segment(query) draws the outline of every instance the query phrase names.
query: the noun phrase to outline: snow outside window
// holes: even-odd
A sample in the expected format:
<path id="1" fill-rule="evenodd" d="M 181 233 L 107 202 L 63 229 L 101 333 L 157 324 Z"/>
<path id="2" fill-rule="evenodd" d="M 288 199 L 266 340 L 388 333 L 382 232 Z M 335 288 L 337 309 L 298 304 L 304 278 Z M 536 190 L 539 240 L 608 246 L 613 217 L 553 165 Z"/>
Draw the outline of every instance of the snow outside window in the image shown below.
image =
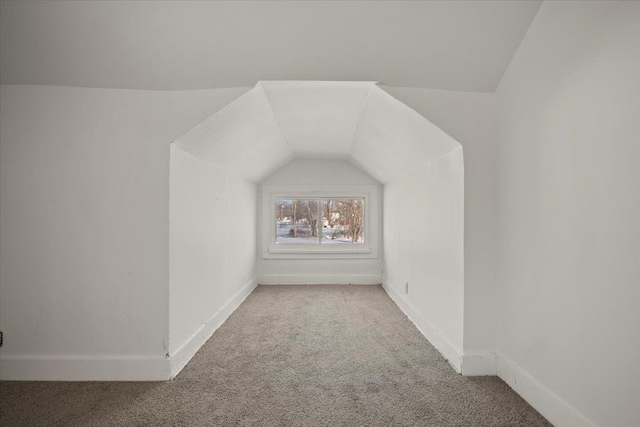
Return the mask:
<path id="1" fill-rule="evenodd" d="M 281 199 L 275 201 L 275 210 L 276 244 L 364 244 L 365 233 L 364 199 L 359 197 L 354 199 Z"/>
<path id="2" fill-rule="evenodd" d="M 378 222 L 378 187 L 370 185 L 341 186 L 337 188 L 322 188 L 302 186 L 262 186 L 262 226 L 263 258 L 288 258 L 307 257 L 314 255 L 321 257 L 349 257 L 366 258 L 377 257 Z"/>

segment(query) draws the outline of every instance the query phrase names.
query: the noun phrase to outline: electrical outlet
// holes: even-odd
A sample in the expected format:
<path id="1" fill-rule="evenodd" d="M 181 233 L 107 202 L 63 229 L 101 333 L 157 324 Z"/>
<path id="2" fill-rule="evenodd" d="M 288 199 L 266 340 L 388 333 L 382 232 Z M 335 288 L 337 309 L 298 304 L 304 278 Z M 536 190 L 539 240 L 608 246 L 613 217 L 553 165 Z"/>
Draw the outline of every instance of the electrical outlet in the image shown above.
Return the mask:
<path id="1" fill-rule="evenodd" d="M 409 284 L 407 281 L 405 284 L 405 294 L 408 294 L 409 292 Z"/>

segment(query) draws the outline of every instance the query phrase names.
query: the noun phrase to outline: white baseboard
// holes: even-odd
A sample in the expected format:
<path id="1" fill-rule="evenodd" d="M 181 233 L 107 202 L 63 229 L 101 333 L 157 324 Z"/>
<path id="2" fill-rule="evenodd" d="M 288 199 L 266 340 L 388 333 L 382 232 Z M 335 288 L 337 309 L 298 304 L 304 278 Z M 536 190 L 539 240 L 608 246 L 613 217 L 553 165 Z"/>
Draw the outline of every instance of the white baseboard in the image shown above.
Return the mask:
<path id="1" fill-rule="evenodd" d="M 169 360 L 161 356 L 154 357 L 148 356 L 25 356 L 1 356 L 0 361 L 0 380 L 23 381 L 155 381 L 168 380 L 170 376 L 170 367 Z"/>
<path id="2" fill-rule="evenodd" d="M 390 297 L 415 325 L 418 329 L 427 339 L 447 360 L 455 370 L 456 372 L 461 373 L 462 367 L 462 352 L 453 345 L 449 341 L 430 321 L 425 318 L 409 303 L 403 298 L 390 286 L 383 282 L 383 287 Z"/>
<path id="3" fill-rule="evenodd" d="M 295 284 L 310 285 L 327 284 L 379 285 L 382 281 L 382 274 L 262 274 L 259 279 L 259 284 L 270 285 L 288 285 Z"/>
<path id="4" fill-rule="evenodd" d="M 201 347 L 255 288 L 257 284 L 256 277 L 236 294 L 172 355 L 168 358 L 164 356 L 66 356 L 36 356 L 32 355 L 0 356 L 0 380 L 17 381 L 163 381 L 168 380 L 176 376 Z"/>
<path id="5" fill-rule="evenodd" d="M 544 386 L 513 362 L 503 355 L 499 354 L 496 356 L 497 362 L 497 375 L 504 381 L 526 401 L 550 422 L 557 427 L 596 427 L 596 425 L 590 421 L 583 415 L 570 405 L 550 390 Z"/>
<path id="6" fill-rule="evenodd" d="M 462 374 L 466 376 L 494 376 L 497 374 L 496 357 L 495 353 L 488 352 L 486 353 L 465 353 L 462 357 Z"/>
<path id="7" fill-rule="evenodd" d="M 555 426 L 562 427 L 598 427 L 569 404 L 547 388 L 502 354 L 490 353 L 463 354 L 454 346 L 425 318 L 389 285 L 383 282 L 383 287 L 392 299 L 442 355 L 446 358 L 456 371 L 466 376 L 487 375 L 496 375 L 504 381 L 527 402 Z"/>
<path id="8" fill-rule="evenodd" d="M 197 352 L 213 334 L 240 305 L 257 286 L 257 276 L 239 291 L 217 312 L 206 321 L 204 325 L 190 337 L 169 357 L 170 363 L 170 378 L 176 377 Z"/>

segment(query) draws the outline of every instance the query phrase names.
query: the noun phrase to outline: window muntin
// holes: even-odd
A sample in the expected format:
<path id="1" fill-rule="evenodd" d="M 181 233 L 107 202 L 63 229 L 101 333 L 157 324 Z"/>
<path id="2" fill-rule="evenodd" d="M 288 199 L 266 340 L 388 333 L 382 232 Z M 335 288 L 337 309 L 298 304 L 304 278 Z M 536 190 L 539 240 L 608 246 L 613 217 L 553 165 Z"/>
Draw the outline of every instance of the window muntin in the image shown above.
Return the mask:
<path id="1" fill-rule="evenodd" d="M 261 196 L 261 225 L 260 229 L 262 254 L 262 259 L 341 259 L 378 258 L 381 232 L 381 214 L 382 206 L 380 194 L 381 190 L 380 185 L 372 184 L 311 185 L 307 184 L 262 184 L 260 192 Z M 306 243 L 301 240 L 287 242 L 283 239 L 289 231 L 286 217 L 291 220 L 291 213 L 287 214 L 289 206 L 286 202 L 284 207 L 278 201 L 318 201 L 321 211 L 326 208 L 329 200 L 361 200 L 363 211 L 362 235 L 356 238 L 357 243 L 351 242 L 350 237 L 335 233 L 337 227 L 322 220 L 323 216 L 328 219 L 322 212 L 318 214 L 317 226 L 321 228 L 316 236 L 306 234 Z M 279 227 L 278 221 L 285 226 L 280 229 L 281 239 L 278 238 Z M 295 209 L 306 207 L 301 202 Z M 329 205 L 329 211 L 334 209 Z"/>
<path id="2" fill-rule="evenodd" d="M 365 198 L 288 198 L 275 200 L 275 242 L 279 245 L 299 244 L 310 245 L 336 244 L 343 245 L 362 245 L 365 241 Z"/>

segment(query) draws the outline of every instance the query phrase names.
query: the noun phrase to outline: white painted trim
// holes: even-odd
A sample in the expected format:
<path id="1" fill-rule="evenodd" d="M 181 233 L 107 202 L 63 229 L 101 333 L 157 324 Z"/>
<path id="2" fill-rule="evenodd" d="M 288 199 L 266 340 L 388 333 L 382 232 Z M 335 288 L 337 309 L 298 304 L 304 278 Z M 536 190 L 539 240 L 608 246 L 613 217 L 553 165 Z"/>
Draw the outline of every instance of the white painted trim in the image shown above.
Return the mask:
<path id="1" fill-rule="evenodd" d="M 466 376 L 494 376 L 497 374 L 496 359 L 496 354 L 492 352 L 485 353 L 465 353 L 462 357 L 462 374 Z"/>
<path id="2" fill-rule="evenodd" d="M 462 365 L 462 352 L 447 339 L 430 321 L 425 318 L 409 303 L 389 285 L 383 282 L 382 286 L 390 297 L 407 316 L 427 339 L 447 360 L 457 373 L 461 373 Z"/>
<path id="3" fill-rule="evenodd" d="M 170 378 L 175 378 L 198 351 L 214 333 L 240 305 L 256 287 L 258 282 L 257 277 L 255 277 L 232 297 L 219 311 L 214 314 L 169 357 L 170 363 Z"/>
<path id="4" fill-rule="evenodd" d="M 22 356 L 0 356 L 0 380 L 23 381 L 155 381 L 168 380 L 170 376 L 170 365 L 169 360 L 162 356 L 71 356 L 67 355 L 55 356 L 41 356 L 26 355 Z"/>
<path id="5" fill-rule="evenodd" d="M 176 376 L 209 338 L 226 320 L 255 288 L 258 281 L 256 277 L 239 291 L 170 357 L 160 356 L 122 356 L 118 355 L 88 356 L 63 355 L 59 356 L 38 356 L 30 355 L 0 356 L 0 380 L 25 381 L 161 381 L 168 380 Z"/>
<path id="6" fill-rule="evenodd" d="M 260 217 L 259 222 L 261 254 L 262 259 L 361 259 L 378 258 L 382 223 L 380 218 L 381 206 L 381 186 L 376 184 L 313 185 L 281 184 L 262 184 L 260 190 Z M 309 199 L 350 198 L 364 199 L 365 232 L 363 244 L 347 245 L 322 244 L 314 245 L 276 244 L 275 226 L 276 222 L 276 216 L 275 204 L 276 200 L 297 198 Z"/>
<path id="7" fill-rule="evenodd" d="M 345 285 L 379 285 L 382 281 L 382 274 L 264 274 L 260 276 L 259 283 L 266 285 L 290 285 L 294 284 L 307 285 L 334 284 Z"/>
<path id="8" fill-rule="evenodd" d="M 573 407 L 539 382 L 529 374 L 505 356 L 497 353 L 497 375 L 504 381 L 526 401 L 550 422 L 557 427 L 596 427 L 596 424 L 590 421 L 582 414 Z"/>

